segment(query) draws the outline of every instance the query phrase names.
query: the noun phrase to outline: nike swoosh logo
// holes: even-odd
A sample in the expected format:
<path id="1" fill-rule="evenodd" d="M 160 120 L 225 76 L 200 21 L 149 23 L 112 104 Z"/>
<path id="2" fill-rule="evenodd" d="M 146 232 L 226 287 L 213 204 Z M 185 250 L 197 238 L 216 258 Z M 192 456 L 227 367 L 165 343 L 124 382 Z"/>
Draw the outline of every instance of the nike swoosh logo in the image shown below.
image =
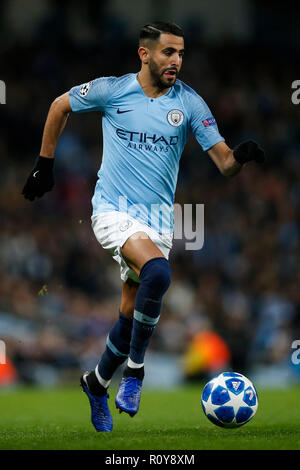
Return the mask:
<path id="1" fill-rule="evenodd" d="M 133 111 L 132 109 L 126 110 L 121 111 L 118 107 L 117 112 L 119 114 L 121 114 Z"/>
<path id="2" fill-rule="evenodd" d="M 39 170 L 33 173 L 33 177 L 36 177 L 36 175 L 39 171 Z"/>

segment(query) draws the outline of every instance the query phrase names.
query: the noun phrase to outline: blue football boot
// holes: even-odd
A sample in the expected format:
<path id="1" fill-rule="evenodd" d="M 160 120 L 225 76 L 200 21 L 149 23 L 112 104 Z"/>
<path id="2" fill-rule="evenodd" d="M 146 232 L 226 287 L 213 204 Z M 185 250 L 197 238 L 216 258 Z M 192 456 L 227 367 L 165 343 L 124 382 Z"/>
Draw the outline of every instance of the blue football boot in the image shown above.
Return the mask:
<path id="1" fill-rule="evenodd" d="M 99 432 L 111 432 L 113 429 L 113 422 L 112 418 L 107 402 L 109 396 L 107 393 L 103 396 L 93 395 L 89 390 L 86 377 L 90 372 L 85 372 L 79 381 L 84 392 L 88 396 L 91 408 L 91 420 L 95 428 Z"/>
<path id="2" fill-rule="evenodd" d="M 124 411 L 132 417 L 138 412 L 141 394 L 142 386 L 142 381 L 135 377 L 123 377 L 121 381 L 117 395 L 115 401 L 116 407 L 120 413 Z"/>

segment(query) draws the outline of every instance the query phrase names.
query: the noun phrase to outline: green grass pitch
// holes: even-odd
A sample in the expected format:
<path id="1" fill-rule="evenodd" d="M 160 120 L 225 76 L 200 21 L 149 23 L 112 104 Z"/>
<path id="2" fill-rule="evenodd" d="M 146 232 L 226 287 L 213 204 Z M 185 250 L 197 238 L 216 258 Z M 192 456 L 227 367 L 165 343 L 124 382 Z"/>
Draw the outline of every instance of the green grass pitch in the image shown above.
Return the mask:
<path id="1" fill-rule="evenodd" d="M 61 388 L 49 390 L 30 388 L 24 388 L 11 391 L 0 390 L 1 415 L 0 420 L 0 449 L 13 450 L 29 449 L 52 450 L 216 450 L 300 450 L 300 421 L 299 388 L 276 390 L 258 390 L 259 406 L 255 417 L 245 425 L 235 430 L 219 428 L 208 421 L 202 410 L 200 401 L 202 385 L 176 388 L 166 391 L 144 389 L 142 396 L 140 411 L 133 419 L 126 414 L 119 414 L 114 406 L 115 388 L 110 393 L 111 397 L 109 401 L 114 421 L 114 431 L 110 433 L 96 433 L 90 421 L 90 412 L 88 400 L 80 388 Z"/>

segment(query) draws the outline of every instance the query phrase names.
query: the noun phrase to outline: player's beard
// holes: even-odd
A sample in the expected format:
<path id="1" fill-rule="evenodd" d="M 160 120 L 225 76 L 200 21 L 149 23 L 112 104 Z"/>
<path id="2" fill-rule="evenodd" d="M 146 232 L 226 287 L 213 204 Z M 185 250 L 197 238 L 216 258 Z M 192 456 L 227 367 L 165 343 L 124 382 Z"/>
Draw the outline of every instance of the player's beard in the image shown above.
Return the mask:
<path id="1" fill-rule="evenodd" d="M 176 81 L 177 73 L 176 71 L 175 80 L 170 81 L 166 79 L 165 80 L 163 75 L 168 68 L 166 68 L 162 70 L 160 70 L 156 62 L 150 57 L 149 66 L 150 73 L 152 77 L 152 79 L 154 83 L 159 89 L 164 90 L 164 89 L 172 87 L 175 83 Z"/>

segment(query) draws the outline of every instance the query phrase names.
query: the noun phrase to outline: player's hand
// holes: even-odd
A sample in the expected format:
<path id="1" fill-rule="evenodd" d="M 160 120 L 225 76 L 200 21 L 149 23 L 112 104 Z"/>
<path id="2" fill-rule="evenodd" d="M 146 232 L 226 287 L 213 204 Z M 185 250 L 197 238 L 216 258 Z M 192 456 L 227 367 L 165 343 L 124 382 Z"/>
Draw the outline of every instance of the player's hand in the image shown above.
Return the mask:
<path id="1" fill-rule="evenodd" d="M 242 165 L 246 163 L 251 161 L 255 161 L 262 164 L 265 160 L 265 151 L 254 141 L 250 140 L 241 143 L 234 148 L 233 153 L 235 160 Z"/>
<path id="2" fill-rule="evenodd" d="M 22 193 L 26 199 L 32 201 L 37 197 L 42 197 L 45 192 L 51 191 L 54 185 L 53 167 L 54 163 L 54 158 L 48 158 L 39 156 L 33 169 L 28 177 L 24 187 Z"/>

